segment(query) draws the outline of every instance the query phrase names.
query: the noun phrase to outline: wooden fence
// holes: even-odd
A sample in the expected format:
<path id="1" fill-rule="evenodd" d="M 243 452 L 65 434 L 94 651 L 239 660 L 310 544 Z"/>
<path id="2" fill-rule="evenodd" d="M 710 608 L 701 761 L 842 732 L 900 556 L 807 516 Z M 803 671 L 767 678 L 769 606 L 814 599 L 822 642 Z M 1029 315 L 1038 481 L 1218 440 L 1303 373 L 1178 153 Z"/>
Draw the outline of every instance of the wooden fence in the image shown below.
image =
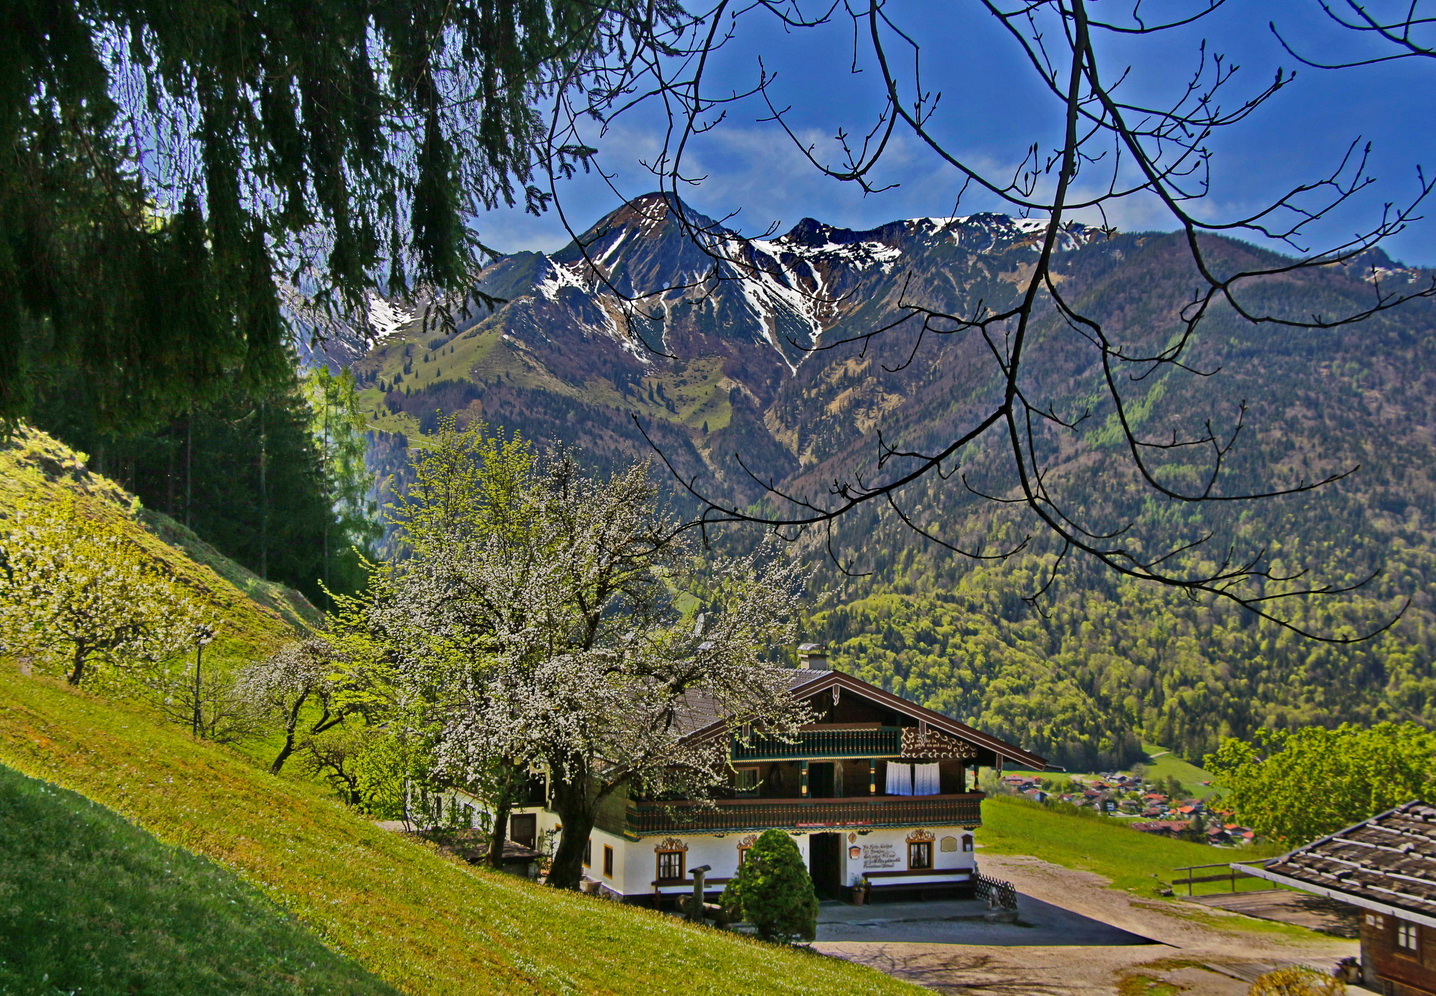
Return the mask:
<path id="1" fill-rule="evenodd" d="M 1009 882 L 993 879 L 978 873 L 976 877 L 976 896 L 981 899 L 987 899 L 991 904 L 1006 910 L 1017 910 L 1017 893 L 1014 885 Z"/>
<path id="2" fill-rule="evenodd" d="M 1236 893 L 1238 878 L 1256 877 L 1239 871 L 1236 866 L 1240 864 L 1264 864 L 1267 859 L 1230 863 L 1219 863 L 1176 867 L 1173 872 L 1187 872 L 1187 878 L 1174 878 L 1171 883 L 1174 888 L 1183 885 L 1187 885 L 1189 897 L 1193 895 L 1193 885 L 1202 883 L 1230 881 L 1230 892 Z M 1226 869 L 1222 872 L 1198 876 L 1195 872 L 1214 868 Z"/>

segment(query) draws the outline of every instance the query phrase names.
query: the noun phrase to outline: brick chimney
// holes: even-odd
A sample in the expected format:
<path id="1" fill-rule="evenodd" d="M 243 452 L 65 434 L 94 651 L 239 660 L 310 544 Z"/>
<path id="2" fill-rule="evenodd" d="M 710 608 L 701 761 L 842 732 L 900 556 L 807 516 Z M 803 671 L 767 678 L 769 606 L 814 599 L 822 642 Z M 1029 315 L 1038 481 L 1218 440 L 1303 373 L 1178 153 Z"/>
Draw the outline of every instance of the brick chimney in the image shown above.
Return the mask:
<path id="1" fill-rule="evenodd" d="M 827 650 L 824 644 L 807 643 L 799 645 L 798 652 L 799 668 L 818 671 L 830 670 L 827 654 Z"/>

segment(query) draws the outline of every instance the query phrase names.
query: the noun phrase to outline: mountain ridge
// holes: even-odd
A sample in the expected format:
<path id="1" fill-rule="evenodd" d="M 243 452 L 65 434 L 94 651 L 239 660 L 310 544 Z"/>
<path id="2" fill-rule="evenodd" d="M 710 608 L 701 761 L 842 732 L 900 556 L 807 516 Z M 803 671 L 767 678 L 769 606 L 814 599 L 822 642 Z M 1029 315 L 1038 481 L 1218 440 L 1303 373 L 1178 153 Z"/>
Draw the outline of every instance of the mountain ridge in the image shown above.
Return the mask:
<path id="1" fill-rule="evenodd" d="M 1173 599 L 1140 595 L 1084 562 L 1065 562 L 1061 632 L 1023 599 L 1040 590 L 1059 553 L 1030 512 L 983 498 L 1013 496 L 1012 459 L 1001 434 L 977 441 L 937 479 L 918 482 L 893 509 L 863 508 L 793 545 L 839 593 L 840 604 L 815 620 L 815 636 L 850 642 L 855 668 L 864 676 L 1058 757 L 1116 759 L 1142 735 L 1197 755 L 1224 729 L 1242 733 L 1261 723 L 1378 719 L 1383 695 L 1423 722 L 1436 717 L 1435 629 L 1428 510 L 1436 501 L 1436 307 L 1421 299 L 1341 331 L 1248 323 L 1226 304 L 1212 308 L 1185 358 L 1190 367 L 1123 371 L 1116 384 L 1137 435 L 1151 441 L 1241 431 L 1216 494 L 1294 486 L 1361 465 L 1363 471 L 1315 496 L 1301 493 L 1263 503 L 1182 504 L 1156 495 L 1137 478 L 1092 344 L 1050 307 L 1033 315 L 1021 385 L 1029 404 L 1073 421 L 1071 429 L 1038 424 L 1032 446 L 1055 500 L 1093 532 L 1131 528 L 1145 550 L 1164 550 L 1212 536 L 1174 561 L 1197 572 L 1225 551 L 1265 556 L 1282 570 L 1314 566 L 1338 583 L 1391 561 L 1390 578 L 1373 582 L 1335 616 L 1319 605 L 1293 604 L 1293 620 L 1342 632 L 1371 628 L 1406 594 L 1415 598 L 1409 617 L 1388 638 L 1334 655 L 1300 648 L 1216 605 L 1197 617 Z M 991 216 L 901 221 L 858 232 L 807 218 L 779 237 L 746 241 L 695 213 L 684 217 L 708 231 L 718 260 L 680 238 L 683 225 L 654 199 L 594 224 L 559 263 L 538 253 L 506 257 L 485 271 L 483 288 L 508 300 L 447 332 L 408 325 L 353 366 L 379 430 L 375 459 L 385 472 L 403 474 L 403 442 L 450 411 L 570 448 L 600 471 L 659 452 L 680 479 L 725 505 L 781 510 L 779 492 L 818 505 L 838 486 L 913 467 L 916 458 L 890 455 L 880 470 L 878 436 L 895 451 L 934 453 L 1002 401 L 1001 328 L 990 339 L 954 317 L 1011 308 L 1030 269 L 1042 222 Z M 1052 279 L 1131 356 L 1158 353 L 1183 332 L 1182 312 L 1199 283 L 1181 235 L 1064 228 Z M 1243 303 L 1283 318 L 1362 311 L 1379 293 L 1419 286 L 1431 273 L 1399 266 L 1377 252 L 1240 287 Z M 1207 458 L 1182 448 L 1155 453 L 1151 471 L 1176 490 L 1200 490 Z M 1204 237 L 1212 266 L 1231 273 L 1282 261 L 1257 246 Z M 910 523 L 975 552 L 1024 551 L 1005 565 L 965 562 L 915 537 Z M 933 615 L 981 633 L 981 649 L 955 649 L 952 634 L 919 639 Z M 892 647 L 867 645 L 851 625 L 885 597 L 881 627 Z M 1115 656 L 1077 634 L 1084 614 L 1113 621 Z M 1124 691 L 1113 675 L 1148 670 L 1147 685 Z M 962 591 L 967 610 L 937 609 L 931 598 Z M 985 660 L 983 669 L 938 660 L 956 653 Z M 727 270 L 696 283 L 700 259 Z M 1122 612 L 1120 600 L 1148 606 L 1148 619 Z M 581 246 L 604 268 L 584 277 Z M 828 559 L 874 575 L 863 581 L 834 568 Z M 1251 704 L 1229 701 L 1229 689 L 1248 688 Z M 624 302 L 603 281 L 645 296 Z M 1332 677 L 1345 665 L 1362 683 Z M 1180 716 L 1183 700 L 1202 720 Z"/>

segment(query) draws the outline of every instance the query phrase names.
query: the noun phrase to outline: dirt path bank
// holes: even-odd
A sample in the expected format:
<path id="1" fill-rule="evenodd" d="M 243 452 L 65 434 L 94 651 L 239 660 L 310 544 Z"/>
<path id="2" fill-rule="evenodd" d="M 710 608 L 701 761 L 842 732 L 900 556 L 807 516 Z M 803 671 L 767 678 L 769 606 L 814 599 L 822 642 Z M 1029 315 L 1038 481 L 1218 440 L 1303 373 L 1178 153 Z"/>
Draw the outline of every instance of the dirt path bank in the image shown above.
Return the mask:
<path id="1" fill-rule="evenodd" d="M 882 940 L 819 940 L 816 949 L 865 964 L 952 995 L 1075 996 L 1082 994 L 1116 994 L 1120 979 L 1131 974 L 1169 981 L 1201 996 L 1244 996 L 1248 985 L 1202 967 L 1211 964 L 1237 967 L 1298 962 L 1326 967 L 1358 952 L 1355 941 L 1295 936 L 1278 928 L 1240 928 L 1252 921 L 1224 911 L 1182 902 L 1148 900 L 1105 887 L 1103 878 L 1027 857 L 984 854 L 980 861 L 985 874 L 1013 882 L 1021 895 L 1039 902 L 1018 902 L 1021 915 L 1037 929 L 988 925 L 973 928 L 962 923 L 894 924 L 881 930 Z M 1149 943 L 1088 943 L 1081 932 L 1067 928 L 1073 914 L 1138 935 Z M 1091 940 L 1100 940 L 1100 932 L 1089 932 Z"/>

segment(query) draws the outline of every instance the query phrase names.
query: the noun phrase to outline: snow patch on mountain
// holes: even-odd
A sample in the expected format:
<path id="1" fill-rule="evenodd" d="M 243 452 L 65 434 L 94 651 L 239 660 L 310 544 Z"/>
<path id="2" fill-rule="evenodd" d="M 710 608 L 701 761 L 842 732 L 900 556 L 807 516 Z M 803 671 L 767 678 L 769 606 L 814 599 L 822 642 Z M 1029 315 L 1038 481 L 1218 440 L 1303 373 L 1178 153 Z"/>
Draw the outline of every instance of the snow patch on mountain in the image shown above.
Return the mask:
<path id="1" fill-rule="evenodd" d="M 415 311 L 397 306 L 392 302 L 375 294 L 371 294 L 368 303 L 367 321 L 371 343 L 379 343 L 399 332 L 403 327 L 414 320 L 417 315 Z"/>
<path id="2" fill-rule="evenodd" d="M 545 258 L 543 269 L 544 276 L 534 285 L 535 292 L 551 301 L 558 301 L 560 291 L 566 288 L 573 288 L 585 293 L 591 293 L 592 289 L 587 282 L 583 280 L 570 268 Z"/>

